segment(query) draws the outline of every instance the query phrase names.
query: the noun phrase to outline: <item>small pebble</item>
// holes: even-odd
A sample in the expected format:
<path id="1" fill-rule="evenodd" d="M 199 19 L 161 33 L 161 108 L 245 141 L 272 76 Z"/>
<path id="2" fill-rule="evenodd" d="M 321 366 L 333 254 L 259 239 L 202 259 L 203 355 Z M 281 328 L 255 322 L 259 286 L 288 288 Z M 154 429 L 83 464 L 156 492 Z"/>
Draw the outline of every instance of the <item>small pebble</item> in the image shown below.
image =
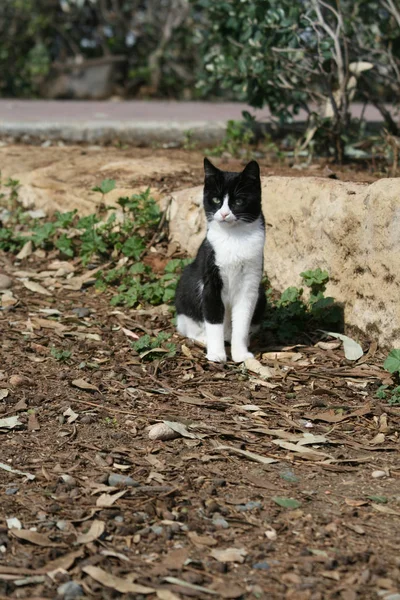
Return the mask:
<path id="1" fill-rule="evenodd" d="M 151 529 L 151 531 L 157 535 L 161 535 L 163 532 L 163 527 L 162 527 L 158 525 L 152 525 L 150 529 Z"/>
<path id="2" fill-rule="evenodd" d="M 67 521 L 63 520 L 59 520 L 58 522 L 57 520 L 56 526 L 59 530 L 64 531 L 66 528 L 68 524 Z"/>
<path id="3" fill-rule="evenodd" d="M 76 483 L 76 479 L 68 474 L 62 474 L 60 478 L 68 487 L 75 487 L 77 482 Z"/>
<path id="4" fill-rule="evenodd" d="M 71 310 L 78 318 L 82 318 L 87 317 L 91 314 L 91 309 L 86 307 L 78 307 Z"/>
<path id="5" fill-rule="evenodd" d="M 73 581 L 69 581 L 57 587 L 57 592 L 59 596 L 61 596 L 66 600 L 73 600 L 84 595 L 82 587 L 77 583 Z"/>
<path id="6" fill-rule="evenodd" d="M 9 289 L 12 285 L 12 279 L 8 276 L 4 274 L 0 274 L 0 290 L 4 290 Z"/>
<path id="7" fill-rule="evenodd" d="M 122 515 L 118 515 L 114 517 L 114 520 L 118 523 L 123 523 L 124 521 L 124 519 Z"/>
<path id="8" fill-rule="evenodd" d="M 267 562 L 263 561 L 264 562 L 255 563 L 252 567 L 253 569 L 262 570 L 267 570 L 271 567 L 270 566 Z"/>
<path id="9" fill-rule="evenodd" d="M 250 501 L 243 505 L 236 505 L 236 509 L 241 512 L 245 512 L 253 510 L 262 508 L 262 506 L 261 502 L 257 501 Z"/>
<path id="10" fill-rule="evenodd" d="M 117 473 L 113 473 L 109 475 L 108 480 L 108 484 L 113 487 L 121 486 L 126 487 L 138 487 L 139 485 L 140 484 L 129 476 L 122 475 Z"/>
<path id="11" fill-rule="evenodd" d="M 11 495 L 15 495 L 19 490 L 18 486 L 13 488 L 7 488 L 5 492 L 5 494 L 9 496 Z"/>
<path id="12" fill-rule="evenodd" d="M 218 528 L 227 529 L 229 528 L 229 523 L 221 516 L 216 513 L 217 514 L 214 514 L 212 521 L 213 525 Z"/>
<path id="13" fill-rule="evenodd" d="M 386 477 L 387 475 L 387 473 L 385 471 L 381 470 L 374 470 L 372 473 L 372 477 L 375 478 L 379 478 Z"/>

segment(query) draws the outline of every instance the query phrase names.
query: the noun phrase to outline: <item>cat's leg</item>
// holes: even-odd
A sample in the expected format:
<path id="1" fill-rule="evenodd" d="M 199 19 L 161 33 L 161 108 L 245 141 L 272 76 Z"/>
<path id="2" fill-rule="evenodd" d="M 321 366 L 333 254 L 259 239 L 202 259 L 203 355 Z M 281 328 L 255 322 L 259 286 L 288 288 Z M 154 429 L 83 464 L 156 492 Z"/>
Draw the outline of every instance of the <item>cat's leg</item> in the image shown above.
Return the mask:
<path id="1" fill-rule="evenodd" d="M 231 342 L 232 332 L 232 318 L 231 309 L 229 308 L 225 305 L 224 324 L 224 338 L 225 342 Z"/>
<path id="2" fill-rule="evenodd" d="M 248 351 L 248 347 L 251 324 L 257 303 L 259 290 L 259 280 L 255 281 L 252 277 L 250 280 L 244 281 L 242 287 L 238 292 L 232 304 L 232 335 L 231 348 L 232 360 L 235 362 L 242 362 L 249 358 L 253 358 L 253 354 Z"/>
<path id="3" fill-rule="evenodd" d="M 196 341 L 206 346 L 206 337 L 205 333 L 204 324 L 200 323 L 185 315 L 177 315 L 177 329 L 180 334 L 188 338 Z"/>
<path id="4" fill-rule="evenodd" d="M 203 292 L 203 306 L 205 321 L 205 328 L 207 344 L 207 359 L 214 362 L 226 362 L 226 355 L 224 341 L 224 318 L 225 310 L 221 295 L 222 283 L 219 278 L 215 281 L 211 280 L 205 284 Z"/>

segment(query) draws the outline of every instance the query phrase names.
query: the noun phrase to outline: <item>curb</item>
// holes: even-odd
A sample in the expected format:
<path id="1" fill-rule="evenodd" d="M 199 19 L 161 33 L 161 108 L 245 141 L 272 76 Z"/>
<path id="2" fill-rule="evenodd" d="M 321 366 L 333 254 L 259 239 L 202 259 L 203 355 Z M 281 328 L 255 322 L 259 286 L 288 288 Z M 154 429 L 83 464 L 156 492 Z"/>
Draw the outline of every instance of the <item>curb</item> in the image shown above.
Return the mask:
<path id="1" fill-rule="evenodd" d="M 132 121 L 102 121 L 100 125 L 98 121 L 85 121 L 74 124 L 68 124 L 60 122 L 42 123 L 0 121 L 0 137 L 10 136 L 19 141 L 25 142 L 53 140 L 78 143 L 99 143 L 104 144 L 116 142 L 134 144 L 140 146 L 151 146 L 155 144 L 172 144 L 178 146 L 182 145 L 187 139 L 190 131 L 190 141 L 202 144 L 212 144 L 220 142 L 224 136 L 226 129 L 226 122 L 220 121 L 196 121 L 190 122 L 162 121 L 148 121 L 144 122 Z"/>

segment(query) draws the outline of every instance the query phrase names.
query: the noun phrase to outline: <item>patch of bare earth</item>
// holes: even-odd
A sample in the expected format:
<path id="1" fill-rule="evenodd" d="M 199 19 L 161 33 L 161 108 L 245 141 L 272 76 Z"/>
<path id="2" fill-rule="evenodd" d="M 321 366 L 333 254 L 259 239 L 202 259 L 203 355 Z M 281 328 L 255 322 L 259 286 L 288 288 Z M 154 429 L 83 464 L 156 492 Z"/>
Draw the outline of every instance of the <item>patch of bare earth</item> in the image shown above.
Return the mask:
<path id="1" fill-rule="evenodd" d="M 320 346 L 317 336 L 308 346 L 277 348 L 267 335 L 254 342 L 256 357 L 271 371 L 264 377 L 235 364 L 217 365 L 206 362 L 202 348 L 175 335 L 171 314 L 165 306 L 139 310 L 111 307 L 109 293 L 97 294 L 90 276 L 77 261 L 55 268 L 56 256 L 38 252 L 18 264 L 12 256 L 0 255 L 0 270 L 12 278 L 12 291 L 0 310 L 1 353 L 0 380 L 0 598 L 122 598 L 174 600 L 178 598 L 267 598 L 304 600 L 397 598 L 400 591 L 400 545 L 399 442 L 400 408 L 375 398 L 375 390 L 389 376 L 382 370 L 383 355 L 372 341 L 364 344 L 364 356 L 354 363 L 347 360 L 336 341 Z M 178 350 L 172 359 L 159 352 L 152 361 L 132 350 L 132 335 L 155 334 L 168 330 Z M 174 422 L 177 438 L 163 441 L 150 439 L 148 427 L 163 421 Z M 193 183 L 201 182 L 200 154 L 193 158 Z"/>

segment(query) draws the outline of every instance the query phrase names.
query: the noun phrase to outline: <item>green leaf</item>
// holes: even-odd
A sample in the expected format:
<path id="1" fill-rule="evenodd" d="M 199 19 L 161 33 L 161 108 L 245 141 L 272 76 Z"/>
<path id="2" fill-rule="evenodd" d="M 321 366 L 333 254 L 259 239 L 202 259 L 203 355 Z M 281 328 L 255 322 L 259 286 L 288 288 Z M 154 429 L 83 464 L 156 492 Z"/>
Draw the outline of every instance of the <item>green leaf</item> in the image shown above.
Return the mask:
<path id="1" fill-rule="evenodd" d="M 400 372 L 400 349 L 393 349 L 389 354 L 385 361 L 383 367 L 384 365 L 385 371 L 386 370 L 391 373 L 391 374 Z"/>
<path id="2" fill-rule="evenodd" d="M 104 179 L 99 186 L 92 188 L 92 191 L 100 192 L 104 195 L 115 189 L 116 185 L 116 184 L 115 180 L 111 179 Z"/>
<path id="3" fill-rule="evenodd" d="M 295 509 L 300 507 L 301 506 L 301 502 L 297 500 L 292 498 L 275 496 L 271 498 L 275 503 L 284 508 L 291 509 Z"/>
<path id="4" fill-rule="evenodd" d="M 388 502 L 388 498 L 384 496 L 382 496 L 368 495 L 367 498 L 377 503 L 385 504 Z"/>

